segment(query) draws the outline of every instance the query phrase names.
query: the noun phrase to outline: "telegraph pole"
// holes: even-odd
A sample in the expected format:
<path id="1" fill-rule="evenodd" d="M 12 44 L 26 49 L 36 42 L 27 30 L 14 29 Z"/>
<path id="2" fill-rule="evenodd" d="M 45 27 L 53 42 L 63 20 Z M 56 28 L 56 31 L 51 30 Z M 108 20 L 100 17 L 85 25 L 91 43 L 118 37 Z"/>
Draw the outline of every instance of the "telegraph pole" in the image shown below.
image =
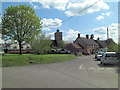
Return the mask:
<path id="1" fill-rule="evenodd" d="M 109 29 L 107 27 L 107 41 L 109 38 Z"/>

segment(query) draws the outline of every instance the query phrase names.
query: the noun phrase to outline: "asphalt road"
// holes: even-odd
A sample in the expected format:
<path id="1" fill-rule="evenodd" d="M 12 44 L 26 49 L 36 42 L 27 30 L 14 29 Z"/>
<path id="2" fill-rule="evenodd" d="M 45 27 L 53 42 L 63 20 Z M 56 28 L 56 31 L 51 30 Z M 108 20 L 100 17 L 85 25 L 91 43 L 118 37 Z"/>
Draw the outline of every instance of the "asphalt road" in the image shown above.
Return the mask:
<path id="1" fill-rule="evenodd" d="M 84 56 L 78 57 L 78 59 L 71 61 L 62 62 L 58 63 L 50 64 L 37 65 L 18 67 L 13 67 L 3 68 L 2 73 L 2 84 L 3 88 L 118 88 L 118 68 L 119 67 L 110 65 L 102 66 L 101 66 L 99 61 L 95 61 L 93 54 L 92 56 Z"/>

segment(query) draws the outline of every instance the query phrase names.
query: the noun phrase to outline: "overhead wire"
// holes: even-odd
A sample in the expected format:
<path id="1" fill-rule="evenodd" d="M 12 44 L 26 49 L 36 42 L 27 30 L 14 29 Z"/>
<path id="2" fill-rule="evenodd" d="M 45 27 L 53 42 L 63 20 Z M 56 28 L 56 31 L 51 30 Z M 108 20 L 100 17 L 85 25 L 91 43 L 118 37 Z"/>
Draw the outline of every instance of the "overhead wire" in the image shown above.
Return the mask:
<path id="1" fill-rule="evenodd" d="M 85 8 L 76 14 L 74 14 L 74 15 L 67 18 L 62 21 L 62 23 L 71 18 L 81 13 L 91 7 L 99 2 L 101 0 L 98 0 L 98 1 L 91 5 Z"/>
<path id="2" fill-rule="evenodd" d="M 85 8 L 79 12 L 63 20 L 61 23 L 63 23 L 68 20 L 77 15 L 88 9 L 96 4 L 100 1 L 102 0 L 98 0 L 98 1 L 89 6 Z M 53 26 L 57 26 L 59 24 L 55 25 L 49 25 L 46 27 Z"/>

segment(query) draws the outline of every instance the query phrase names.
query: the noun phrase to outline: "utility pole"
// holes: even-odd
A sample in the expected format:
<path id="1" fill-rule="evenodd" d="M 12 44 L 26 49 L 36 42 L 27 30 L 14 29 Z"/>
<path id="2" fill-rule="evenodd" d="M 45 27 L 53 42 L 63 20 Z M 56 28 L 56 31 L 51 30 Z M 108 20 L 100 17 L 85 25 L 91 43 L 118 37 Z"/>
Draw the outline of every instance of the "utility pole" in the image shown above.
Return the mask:
<path id="1" fill-rule="evenodd" d="M 107 41 L 109 38 L 109 29 L 107 27 Z"/>

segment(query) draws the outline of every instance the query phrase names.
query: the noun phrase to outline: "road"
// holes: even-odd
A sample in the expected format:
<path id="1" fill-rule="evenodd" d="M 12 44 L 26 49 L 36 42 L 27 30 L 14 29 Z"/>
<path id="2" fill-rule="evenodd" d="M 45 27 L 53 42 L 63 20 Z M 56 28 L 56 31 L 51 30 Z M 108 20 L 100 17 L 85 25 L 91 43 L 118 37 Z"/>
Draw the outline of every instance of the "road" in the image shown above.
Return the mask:
<path id="1" fill-rule="evenodd" d="M 3 68 L 2 72 L 3 76 L 2 75 L 3 81 L 2 79 L 3 87 L 4 88 L 118 88 L 118 71 L 117 73 L 118 68 L 119 67 L 110 65 L 102 66 L 101 66 L 99 61 L 95 61 L 94 56 L 92 55 L 90 56 L 81 56 L 76 59 L 77 60 L 63 62 L 51 64 L 33 65 L 30 66 L 14 67 Z"/>

